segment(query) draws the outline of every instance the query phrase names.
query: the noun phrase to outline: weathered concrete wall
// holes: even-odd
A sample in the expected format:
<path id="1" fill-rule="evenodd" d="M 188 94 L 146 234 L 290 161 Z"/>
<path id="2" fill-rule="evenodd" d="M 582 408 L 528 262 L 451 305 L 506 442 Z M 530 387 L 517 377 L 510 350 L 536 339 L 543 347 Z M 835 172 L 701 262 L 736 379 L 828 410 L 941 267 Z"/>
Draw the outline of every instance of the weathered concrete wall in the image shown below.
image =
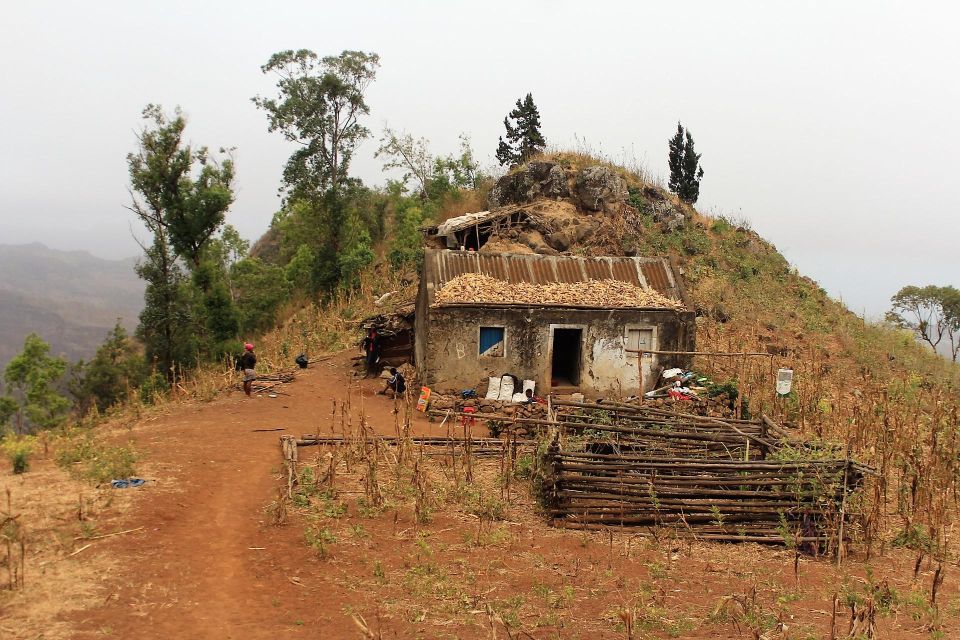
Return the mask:
<path id="1" fill-rule="evenodd" d="M 662 350 L 694 350 L 694 324 L 693 312 L 618 310 L 585 310 L 546 308 L 445 307 L 417 308 L 417 336 L 418 364 L 425 383 L 440 390 L 478 389 L 481 393 L 485 391 L 487 378 L 508 373 L 537 382 L 538 393 L 548 393 L 551 382 L 551 327 L 582 329 L 579 390 L 587 396 L 625 397 L 637 393 L 641 384 L 636 356 L 625 351 L 628 328 L 652 328 L 654 337 L 653 349 Z M 503 356 L 479 356 L 479 331 L 481 327 L 505 327 L 505 352 Z M 684 359 L 657 357 L 645 381 L 645 390 L 649 389 L 660 366 L 685 365 Z"/>

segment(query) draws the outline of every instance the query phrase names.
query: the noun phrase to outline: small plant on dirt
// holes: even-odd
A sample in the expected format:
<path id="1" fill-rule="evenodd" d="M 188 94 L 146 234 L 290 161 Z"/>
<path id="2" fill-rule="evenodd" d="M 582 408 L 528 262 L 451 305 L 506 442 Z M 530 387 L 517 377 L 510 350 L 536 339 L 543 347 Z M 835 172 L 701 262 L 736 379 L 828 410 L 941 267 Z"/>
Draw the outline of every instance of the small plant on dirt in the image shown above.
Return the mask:
<path id="1" fill-rule="evenodd" d="M 3 562 L 0 566 L 5 565 L 7 570 L 7 588 L 11 591 L 18 588 L 22 589 L 24 584 L 25 562 L 25 532 L 20 520 L 20 514 L 14 514 L 12 507 L 12 494 L 9 487 L 6 491 L 6 509 L 0 512 L 0 542 L 5 548 L 6 554 Z"/>
<path id="2" fill-rule="evenodd" d="M 282 487 L 277 489 L 277 498 L 266 506 L 266 512 L 270 523 L 274 526 L 281 526 L 286 524 L 288 519 L 288 507 L 289 499 L 285 490 Z"/>
<path id="3" fill-rule="evenodd" d="M 350 527 L 352 535 L 359 540 L 365 539 L 370 537 L 370 535 L 362 524 L 355 524 Z"/>
<path id="4" fill-rule="evenodd" d="M 906 526 L 897 532 L 890 544 L 894 547 L 901 547 L 930 553 L 932 545 L 930 538 L 919 525 L 913 524 Z"/>
<path id="5" fill-rule="evenodd" d="M 719 527 L 723 527 L 724 523 L 724 515 L 720 509 L 715 505 L 710 506 L 710 510 L 712 517 L 712 521 L 715 525 Z"/>
<path id="6" fill-rule="evenodd" d="M 328 558 L 328 547 L 337 542 L 337 538 L 328 528 L 313 526 L 309 526 L 305 529 L 304 534 L 306 543 L 318 553 L 321 558 Z"/>
<path id="7" fill-rule="evenodd" d="M 83 521 L 79 523 L 80 537 L 86 539 L 90 539 L 97 535 L 97 528 L 94 522 L 87 521 Z"/>
<path id="8" fill-rule="evenodd" d="M 346 514 L 349 507 L 345 504 L 337 501 L 333 499 L 324 500 L 324 505 L 322 513 L 326 517 L 336 519 L 343 518 Z"/>
<path id="9" fill-rule="evenodd" d="M 524 453 L 517 457 L 517 459 L 514 465 L 513 474 L 516 479 L 525 480 L 532 479 L 536 466 L 536 460 L 532 454 L 528 453 Z"/>
<path id="10" fill-rule="evenodd" d="M 506 505 L 504 501 L 494 496 L 485 496 L 478 494 L 467 505 L 468 512 L 478 517 L 482 520 L 496 521 L 505 519 L 506 515 Z"/>
<path id="11" fill-rule="evenodd" d="M 379 506 L 371 504 L 365 497 L 359 497 L 356 502 L 357 510 L 358 515 L 363 518 L 375 518 L 384 512 L 386 508 L 385 504 Z"/>

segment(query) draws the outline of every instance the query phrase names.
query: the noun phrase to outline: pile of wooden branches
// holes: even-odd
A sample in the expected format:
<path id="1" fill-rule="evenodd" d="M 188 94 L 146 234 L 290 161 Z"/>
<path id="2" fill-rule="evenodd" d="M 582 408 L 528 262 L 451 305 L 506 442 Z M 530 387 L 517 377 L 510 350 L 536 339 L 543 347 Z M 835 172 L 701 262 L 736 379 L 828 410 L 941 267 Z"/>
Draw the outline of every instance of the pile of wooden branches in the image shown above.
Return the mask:
<path id="1" fill-rule="evenodd" d="M 295 379 L 295 374 L 291 371 L 282 370 L 277 372 L 269 374 L 257 374 L 257 378 L 253 381 L 252 390 L 253 393 L 262 393 L 267 392 L 284 394 L 276 388 L 282 384 L 292 383 Z M 239 390 L 243 389 L 243 382 L 234 382 L 231 387 Z"/>
<path id="2" fill-rule="evenodd" d="M 422 455 L 471 455 L 477 457 L 501 456 L 505 450 L 522 447 L 532 447 L 536 445 L 535 441 L 513 437 L 497 438 L 474 438 L 469 436 L 457 437 L 433 436 L 410 436 L 405 438 L 394 436 L 379 436 L 363 438 L 353 438 L 340 435 L 326 435 L 304 434 L 295 442 L 299 446 L 338 446 L 376 443 L 394 446 L 409 446 L 424 450 Z"/>
<path id="3" fill-rule="evenodd" d="M 764 415 L 760 420 L 724 420 L 660 410 L 647 410 L 627 405 L 602 409 L 585 405 L 557 423 L 561 432 L 573 433 L 575 437 L 555 438 L 546 452 L 544 464 L 549 469 L 545 489 L 551 517 L 557 526 L 580 529 L 595 529 L 610 526 L 676 527 L 679 533 L 703 539 L 820 545 L 836 543 L 849 531 L 850 510 L 846 507 L 850 494 L 860 487 L 869 469 L 850 460 L 823 458 L 824 452 L 791 438 L 785 430 Z"/>
<path id="4" fill-rule="evenodd" d="M 473 413 L 477 419 L 496 420 L 505 431 L 532 427 L 553 435 L 540 466 L 545 470 L 542 492 L 553 524 L 564 528 L 597 529 L 613 526 L 674 527 L 678 534 L 713 540 L 805 544 L 827 547 L 847 537 L 851 515 L 847 500 L 872 470 L 824 447 L 801 441 L 765 415 L 755 420 L 722 419 L 630 404 L 553 402 L 549 420 Z"/>

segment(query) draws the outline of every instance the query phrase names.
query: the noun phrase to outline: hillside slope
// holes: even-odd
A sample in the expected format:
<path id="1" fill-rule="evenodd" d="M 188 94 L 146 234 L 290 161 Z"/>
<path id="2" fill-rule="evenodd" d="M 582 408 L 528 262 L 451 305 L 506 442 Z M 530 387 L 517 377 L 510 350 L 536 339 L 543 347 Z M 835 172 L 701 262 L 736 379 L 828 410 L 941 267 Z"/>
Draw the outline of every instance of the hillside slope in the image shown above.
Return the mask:
<path id="1" fill-rule="evenodd" d="M 128 330 L 134 328 L 143 303 L 143 284 L 133 271 L 135 259 L 103 260 L 83 251 L 57 251 L 36 243 L 25 245 L 0 245 L 0 368 L 22 347 L 24 337 L 31 332 L 37 332 L 51 344 L 54 353 L 62 353 L 72 360 L 89 357 L 118 318 Z"/>

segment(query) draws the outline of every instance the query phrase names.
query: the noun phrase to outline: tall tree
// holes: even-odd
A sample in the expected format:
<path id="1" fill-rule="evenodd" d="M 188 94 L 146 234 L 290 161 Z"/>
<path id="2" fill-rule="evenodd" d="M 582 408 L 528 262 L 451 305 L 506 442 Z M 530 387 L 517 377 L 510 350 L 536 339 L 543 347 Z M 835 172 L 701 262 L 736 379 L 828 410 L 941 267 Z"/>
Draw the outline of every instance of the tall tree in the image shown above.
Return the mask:
<path id="1" fill-rule="evenodd" d="M 887 320 L 899 326 L 913 331 L 919 339 L 927 343 L 936 351 L 942 343 L 955 363 L 960 353 L 960 290 L 950 286 L 941 287 L 931 285 L 926 287 L 906 286 L 891 298 L 892 308 L 886 315 Z"/>
<path id="2" fill-rule="evenodd" d="M 701 154 L 696 153 L 693 139 L 689 130 L 685 131 L 683 126 L 678 122 L 677 132 L 669 141 L 669 150 L 668 161 L 670 176 L 668 185 L 671 192 L 676 193 L 683 201 L 693 204 L 698 200 L 699 194 L 700 182 L 704 174 L 703 169 L 700 165 Z"/>
<path id="3" fill-rule="evenodd" d="M 10 393 L 0 404 L 6 414 L 15 406 L 16 429 L 18 433 L 24 433 L 27 426 L 37 429 L 53 428 L 61 424 L 65 418 L 70 405 L 69 400 L 57 391 L 56 386 L 66 372 L 67 364 L 65 358 L 49 356 L 50 346 L 36 334 L 30 334 L 25 339 L 23 351 L 16 356 L 7 364 L 4 375 L 4 380 Z"/>
<path id="4" fill-rule="evenodd" d="M 283 179 L 289 198 L 315 200 L 330 190 L 337 191 L 348 174 L 349 164 L 357 145 L 369 136 L 369 130 L 360 123 L 360 117 L 369 113 L 364 93 L 375 77 L 379 62 L 378 54 L 345 50 L 338 56 L 318 57 L 313 51 L 302 49 L 297 51 L 289 50 L 276 53 L 261 68 L 261 72 L 277 74 L 278 98 L 253 97 L 253 103 L 268 113 L 268 130 L 281 132 L 286 139 L 301 146 L 290 157 L 285 167 Z"/>
<path id="5" fill-rule="evenodd" d="M 226 212 L 233 200 L 232 183 L 234 175 L 233 161 L 228 157 L 221 162 L 214 159 L 206 147 L 194 148 L 182 141 L 187 122 L 178 108 L 170 118 L 159 105 L 149 105 L 143 111 L 144 127 L 138 135 L 138 149 L 127 156 L 131 184 L 133 192 L 130 208 L 153 236 L 149 245 L 143 245 L 144 257 L 137 267 L 137 274 L 147 282 L 144 310 L 141 314 L 138 334 L 145 344 L 147 358 L 169 377 L 175 364 L 188 362 L 196 352 L 198 334 L 205 333 L 206 325 L 202 317 L 208 306 L 206 297 L 223 298 L 212 291 L 216 278 L 207 255 L 212 240 L 224 223 Z M 189 281 L 180 266 L 180 259 L 192 270 L 194 284 L 202 293 L 194 304 Z"/>
<path id="6" fill-rule="evenodd" d="M 363 196 L 363 189 L 358 180 L 349 178 L 349 165 L 356 147 L 369 136 L 369 131 L 361 122 L 361 117 L 370 113 L 364 94 L 375 77 L 379 62 L 378 54 L 344 50 L 339 56 L 318 57 L 313 51 L 302 49 L 297 51 L 288 50 L 274 54 L 261 69 L 263 73 L 272 73 L 278 76 L 276 98 L 253 97 L 253 102 L 267 113 L 269 131 L 281 131 L 286 139 L 299 145 L 286 163 L 283 176 L 286 205 L 293 215 L 312 221 L 312 287 L 329 292 L 350 279 L 347 274 L 372 255 L 369 250 L 370 234 L 357 233 L 356 209 L 351 200 Z"/>
<path id="7" fill-rule="evenodd" d="M 207 147 L 194 148 L 183 144 L 182 137 L 187 122 L 178 108 L 172 118 L 168 117 L 159 105 L 148 105 L 143 112 L 143 118 L 149 123 L 138 136 L 139 150 L 127 156 L 132 188 L 141 198 L 134 197 L 131 208 L 153 233 L 161 230 L 175 252 L 195 268 L 200 266 L 204 249 L 223 224 L 226 212 L 233 201 L 232 183 L 234 175 L 233 161 L 228 157 L 220 163 L 212 157 Z M 195 166 L 200 168 L 195 178 L 193 174 Z"/>
<path id="8" fill-rule="evenodd" d="M 504 124 L 506 131 L 506 141 L 500 136 L 496 156 L 501 165 L 516 165 L 521 164 L 544 149 L 546 142 L 540 130 L 540 115 L 530 92 L 522 100 L 518 99 L 515 107 L 504 120 Z"/>

